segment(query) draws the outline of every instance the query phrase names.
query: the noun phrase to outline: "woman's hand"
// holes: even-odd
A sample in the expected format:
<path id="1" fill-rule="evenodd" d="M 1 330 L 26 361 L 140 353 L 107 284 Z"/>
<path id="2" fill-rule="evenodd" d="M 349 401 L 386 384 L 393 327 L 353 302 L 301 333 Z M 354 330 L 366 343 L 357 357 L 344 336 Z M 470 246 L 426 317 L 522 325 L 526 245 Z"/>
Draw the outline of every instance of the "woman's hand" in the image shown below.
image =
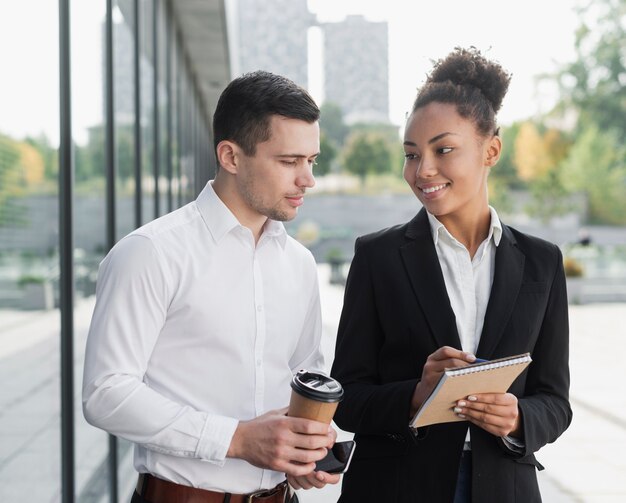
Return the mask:
<path id="1" fill-rule="evenodd" d="M 515 395 L 508 393 L 486 393 L 467 396 L 467 400 L 459 400 L 454 410 L 460 418 L 465 419 L 496 436 L 503 437 L 509 435 L 514 437 L 521 438 L 521 424 L 518 406 L 518 401 Z"/>
<path id="2" fill-rule="evenodd" d="M 431 393 L 446 368 L 462 367 L 474 362 L 477 358 L 472 354 L 447 346 L 443 346 L 430 355 L 427 359 L 423 367 L 421 379 L 414 391 L 411 403 L 410 417 L 413 417 L 423 402 Z"/>

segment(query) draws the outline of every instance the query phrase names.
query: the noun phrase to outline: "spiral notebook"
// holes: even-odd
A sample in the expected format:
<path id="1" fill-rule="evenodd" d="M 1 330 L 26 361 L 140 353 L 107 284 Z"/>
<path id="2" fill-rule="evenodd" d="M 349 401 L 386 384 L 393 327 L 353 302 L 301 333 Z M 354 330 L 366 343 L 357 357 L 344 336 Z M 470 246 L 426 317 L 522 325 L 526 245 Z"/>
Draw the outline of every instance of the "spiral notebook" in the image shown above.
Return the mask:
<path id="1" fill-rule="evenodd" d="M 412 429 L 433 424 L 451 422 L 464 421 L 452 411 L 458 400 L 465 398 L 469 395 L 483 393 L 505 393 L 513 382 L 532 361 L 530 353 L 525 353 L 519 355 L 472 364 L 465 367 L 452 368 L 446 369 L 432 392 L 419 409 L 409 424 Z"/>

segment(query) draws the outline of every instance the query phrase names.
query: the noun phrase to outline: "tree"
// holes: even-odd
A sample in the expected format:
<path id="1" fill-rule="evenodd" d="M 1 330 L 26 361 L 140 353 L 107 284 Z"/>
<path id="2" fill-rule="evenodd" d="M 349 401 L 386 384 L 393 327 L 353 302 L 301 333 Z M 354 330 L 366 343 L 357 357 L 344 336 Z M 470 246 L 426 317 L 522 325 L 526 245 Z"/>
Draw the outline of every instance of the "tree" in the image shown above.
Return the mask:
<path id="1" fill-rule="evenodd" d="M 361 184 L 364 185 L 367 174 L 389 172 L 392 168 L 392 155 L 385 139 L 379 136 L 366 133 L 354 133 L 349 139 L 344 154 L 344 165 L 347 171 L 358 176 L 361 180 Z"/>
<path id="2" fill-rule="evenodd" d="M 520 129 L 521 124 L 517 122 L 502 130 L 501 134 L 502 148 L 501 156 L 497 164 L 491 171 L 490 180 L 501 189 L 518 189 L 525 186 L 518 176 L 516 166 L 514 160 L 514 156 L 515 142 Z"/>
<path id="3" fill-rule="evenodd" d="M 550 169 L 550 159 L 545 147 L 542 137 L 537 127 L 531 122 L 527 121 L 520 126 L 518 134 L 515 140 L 514 147 L 513 161 L 516 167 L 519 178 L 524 181 L 528 182 L 541 177 Z"/>
<path id="4" fill-rule="evenodd" d="M 569 199 L 570 194 L 563 184 L 560 172 L 562 163 L 568 152 L 570 145 L 566 137 L 559 131 L 555 129 L 545 129 L 529 121 L 520 125 L 519 132 L 515 140 L 514 154 L 513 159 L 520 178 L 528 183 L 532 196 L 532 201 L 526 208 L 529 214 L 540 217 L 542 221 L 546 222 L 553 216 L 561 215 L 572 209 Z"/>
<path id="5" fill-rule="evenodd" d="M 577 121 L 575 127 L 576 140 L 564 164 L 562 180 L 569 190 L 584 193 L 588 199 L 590 221 L 598 223 L 626 223 L 625 209 L 626 193 L 626 113 L 626 22 L 626 0 L 597 0 L 578 9 L 581 22 L 575 38 L 576 60 L 564 66 L 556 76 L 559 84 L 562 100 L 553 112 L 563 114 L 572 110 L 576 113 Z"/>
<path id="6" fill-rule="evenodd" d="M 619 133 L 615 129 L 608 131 L 601 131 L 597 125 L 593 125 L 580 134 L 577 141 L 571 149 L 567 158 L 563 164 L 562 177 L 563 184 L 570 192 L 579 192 L 585 194 L 588 202 L 589 220 L 594 223 L 626 224 L 626 162 L 626 146 L 618 140 Z"/>
<path id="7" fill-rule="evenodd" d="M 337 104 L 330 102 L 326 102 L 321 106 L 320 123 L 320 128 L 322 132 L 326 134 L 327 138 L 334 143 L 336 147 L 341 148 L 344 144 L 346 138 L 350 131 L 350 129 L 345 123 L 343 117 L 343 113 L 341 109 Z"/>
<path id="8" fill-rule="evenodd" d="M 44 159 L 38 150 L 30 144 L 26 142 L 21 142 L 17 144 L 17 146 L 20 153 L 20 165 L 22 169 L 22 179 L 23 183 L 26 187 L 40 184 L 44 179 L 45 170 Z"/>
<path id="9" fill-rule="evenodd" d="M 39 152 L 44 164 L 44 176 L 46 180 L 56 183 L 58 178 L 58 153 L 57 149 L 51 146 L 50 142 L 46 135 L 42 134 L 35 138 L 31 137 L 25 138 L 25 143 L 35 148 Z"/>
<path id="10" fill-rule="evenodd" d="M 0 227 L 15 223 L 16 217 L 19 213 L 15 198 L 19 193 L 22 175 L 20 164 L 20 156 L 19 143 L 8 137 L 0 134 Z"/>
<path id="11" fill-rule="evenodd" d="M 578 113 L 578 131 L 584 131 L 590 123 L 595 123 L 603 130 L 614 129 L 619 133 L 618 140 L 623 143 L 626 139 L 626 60 L 624 53 L 626 34 L 626 0 L 600 0 L 593 2 L 587 2 L 585 6 L 578 9 L 581 22 L 575 36 L 576 60 L 568 64 L 556 75 L 559 84 L 562 100 L 557 108 L 557 112 L 563 112 L 572 108 Z"/>
<path id="12" fill-rule="evenodd" d="M 329 140 L 326 134 L 323 131 L 320 136 L 320 154 L 317 159 L 316 166 L 314 169 L 314 175 L 319 176 L 323 176 L 331 172 L 333 162 L 337 155 L 338 151 L 333 142 Z"/>

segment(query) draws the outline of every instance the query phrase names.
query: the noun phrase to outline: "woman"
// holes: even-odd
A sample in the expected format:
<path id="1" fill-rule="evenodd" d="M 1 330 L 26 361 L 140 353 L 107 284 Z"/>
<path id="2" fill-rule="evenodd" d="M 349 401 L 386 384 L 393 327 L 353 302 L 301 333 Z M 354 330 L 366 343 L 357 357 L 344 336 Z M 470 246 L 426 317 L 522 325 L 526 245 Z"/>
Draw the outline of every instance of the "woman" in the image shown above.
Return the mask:
<path id="1" fill-rule="evenodd" d="M 568 400 L 568 307 L 561 252 L 555 245 L 520 232 L 501 223 L 495 210 L 488 205 L 487 177 L 500 156 L 502 146 L 495 119 L 511 77 L 496 63 L 488 60 L 475 49 L 457 49 L 436 64 L 418 95 L 406 124 L 404 177 L 423 206 L 410 222 L 357 239 L 355 254 L 348 277 L 332 373 L 345 387 L 345 396 L 334 419 L 342 429 L 354 432 L 357 446 L 350 470 L 344 478 L 340 502 L 541 502 L 535 471 L 542 468 L 533 453 L 558 438 L 569 425 L 572 415 Z M 407 424 L 435 385 L 445 367 L 465 366 L 478 358 L 493 359 L 530 352 L 533 361 L 506 393 L 475 395 L 458 402 L 454 410 L 465 421 L 433 425 L 413 432 Z"/>

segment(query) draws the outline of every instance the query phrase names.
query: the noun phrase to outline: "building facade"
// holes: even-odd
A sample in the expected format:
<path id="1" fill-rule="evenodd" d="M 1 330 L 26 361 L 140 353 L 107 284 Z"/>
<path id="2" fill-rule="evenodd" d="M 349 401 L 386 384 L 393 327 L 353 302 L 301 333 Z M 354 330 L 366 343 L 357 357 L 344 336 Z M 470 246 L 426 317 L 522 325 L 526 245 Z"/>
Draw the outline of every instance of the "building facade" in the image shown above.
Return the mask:
<path id="1" fill-rule="evenodd" d="M 308 88 L 308 28 L 315 24 L 315 16 L 308 11 L 307 0 L 237 0 L 239 68 L 241 74 L 256 70 L 264 70 L 279 74 L 289 78 L 304 88 Z"/>
<path id="2" fill-rule="evenodd" d="M 42 72 L 37 78 L 23 79 L 23 94 L 13 98 L 25 104 L 34 131 L 43 131 L 43 112 L 32 108 L 31 98 L 42 93 L 55 105 L 58 133 L 26 138 L 13 131 L 10 116 L 0 115 L 0 378 L 4 386 L 0 398 L 0 502 L 42 501 L 66 503 L 128 503 L 136 480 L 129 444 L 88 425 L 82 415 L 81 386 L 84 346 L 94 304 L 95 284 L 99 262 L 116 241 L 133 229 L 194 199 L 216 168 L 210 129 L 212 114 L 218 95 L 231 78 L 224 0 L 175 1 L 171 0 L 96 0 L 89 2 L 22 0 L 2 13 L 16 27 L 31 26 L 43 17 L 45 22 L 32 43 L 14 43 L 18 36 L 0 33 L 1 44 L 19 53 L 23 62 L 58 62 L 54 71 Z"/>
<path id="3" fill-rule="evenodd" d="M 340 22 L 323 24 L 324 42 L 324 91 L 325 101 L 334 103 L 341 108 L 346 123 L 351 124 L 358 122 L 372 122 L 389 123 L 389 99 L 388 40 L 388 26 L 386 22 L 369 22 L 362 16 L 352 15 Z"/>

